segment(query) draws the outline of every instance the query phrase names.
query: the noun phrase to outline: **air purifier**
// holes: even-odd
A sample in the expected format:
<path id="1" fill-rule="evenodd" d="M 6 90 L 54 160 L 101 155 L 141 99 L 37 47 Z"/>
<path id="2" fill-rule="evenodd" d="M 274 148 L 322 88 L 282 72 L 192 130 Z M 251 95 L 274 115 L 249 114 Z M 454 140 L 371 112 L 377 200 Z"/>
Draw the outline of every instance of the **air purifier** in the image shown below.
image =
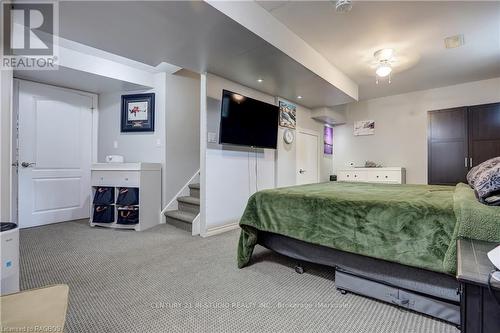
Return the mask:
<path id="1" fill-rule="evenodd" d="M 14 223 L 4 223 L 0 223 L 1 229 L 0 233 L 1 245 L 1 250 L 0 254 L 1 260 L 1 285 L 0 294 L 3 295 L 19 292 L 19 227 Z"/>

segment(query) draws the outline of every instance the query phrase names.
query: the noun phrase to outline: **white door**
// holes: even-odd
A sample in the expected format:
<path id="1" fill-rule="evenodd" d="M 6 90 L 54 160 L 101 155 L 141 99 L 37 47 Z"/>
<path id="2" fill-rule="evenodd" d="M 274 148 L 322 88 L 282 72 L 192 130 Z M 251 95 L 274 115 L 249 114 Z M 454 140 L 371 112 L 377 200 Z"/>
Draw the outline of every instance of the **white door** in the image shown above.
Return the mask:
<path id="1" fill-rule="evenodd" d="M 305 132 L 297 129 L 297 139 L 296 137 L 297 145 L 297 168 L 296 172 L 297 176 L 297 184 L 304 184 L 317 183 L 319 180 L 318 160 L 319 144 L 319 138 L 317 134 L 310 132 Z"/>
<path id="2" fill-rule="evenodd" d="M 19 81 L 18 120 L 18 197 L 19 226 L 23 228 L 89 217 L 90 197 L 90 170 L 92 159 L 92 97 L 83 93 L 25 81 Z"/>

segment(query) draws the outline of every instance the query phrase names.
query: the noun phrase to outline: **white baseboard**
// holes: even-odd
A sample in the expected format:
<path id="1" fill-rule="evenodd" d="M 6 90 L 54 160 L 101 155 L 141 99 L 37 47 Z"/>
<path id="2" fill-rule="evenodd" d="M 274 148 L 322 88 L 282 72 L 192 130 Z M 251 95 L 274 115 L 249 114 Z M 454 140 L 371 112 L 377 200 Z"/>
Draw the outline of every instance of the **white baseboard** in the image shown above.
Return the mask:
<path id="1" fill-rule="evenodd" d="M 233 223 L 225 225 L 210 228 L 207 230 L 208 231 L 200 236 L 204 237 L 208 237 L 212 236 L 226 232 L 237 229 L 239 229 L 239 224 L 237 223 Z"/>

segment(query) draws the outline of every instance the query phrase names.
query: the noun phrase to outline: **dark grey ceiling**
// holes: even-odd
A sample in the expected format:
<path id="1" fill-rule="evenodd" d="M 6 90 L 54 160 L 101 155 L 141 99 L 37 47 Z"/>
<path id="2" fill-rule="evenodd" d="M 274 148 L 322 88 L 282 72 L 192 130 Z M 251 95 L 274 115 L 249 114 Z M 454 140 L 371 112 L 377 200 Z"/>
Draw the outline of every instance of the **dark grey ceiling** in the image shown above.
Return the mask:
<path id="1" fill-rule="evenodd" d="M 135 2 L 79 2 L 69 1 L 60 3 L 60 36 L 65 38 L 154 66 L 164 61 L 200 73 L 207 71 L 272 95 L 283 97 L 308 107 L 328 106 L 342 104 L 353 101 L 350 97 L 259 37 L 204 2 L 171 1 Z M 262 83 L 257 82 L 258 77 L 264 79 Z M 301 100 L 297 99 L 298 95 L 304 96 Z"/>

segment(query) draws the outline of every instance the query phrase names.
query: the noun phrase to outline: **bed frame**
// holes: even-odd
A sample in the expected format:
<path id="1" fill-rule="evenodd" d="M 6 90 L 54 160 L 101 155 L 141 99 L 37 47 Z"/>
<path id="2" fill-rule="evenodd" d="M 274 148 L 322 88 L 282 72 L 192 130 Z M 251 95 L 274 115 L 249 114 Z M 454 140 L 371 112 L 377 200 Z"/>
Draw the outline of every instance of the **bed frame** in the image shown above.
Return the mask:
<path id="1" fill-rule="evenodd" d="M 351 292 L 387 302 L 452 323 L 456 326 L 460 325 L 459 284 L 454 276 L 363 256 L 309 243 L 288 237 L 272 233 L 259 231 L 257 243 L 271 250 L 294 259 L 329 266 L 335 268 L 335 286 L 341 293 Z M 295 269 L 299 273 L 304 272 L 300 262 Z"/>

